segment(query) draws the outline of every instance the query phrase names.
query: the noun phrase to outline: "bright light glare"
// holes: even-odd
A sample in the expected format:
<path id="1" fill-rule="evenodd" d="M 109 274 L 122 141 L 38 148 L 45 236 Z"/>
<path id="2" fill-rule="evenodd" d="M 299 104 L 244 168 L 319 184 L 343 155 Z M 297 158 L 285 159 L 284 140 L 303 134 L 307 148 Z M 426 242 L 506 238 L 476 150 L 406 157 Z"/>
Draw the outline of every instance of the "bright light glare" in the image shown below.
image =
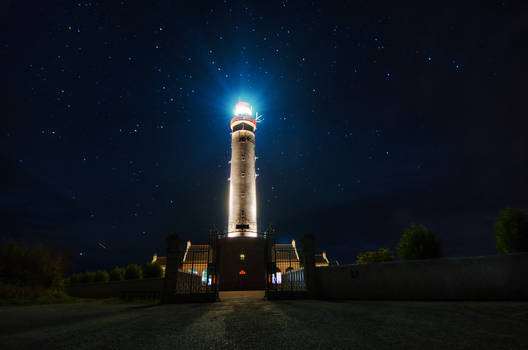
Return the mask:
<path id="1" fill-rule="evenodd" d="M 235 116 L 251 116 L 252 114 L 252 106 L 247 103 L 243 102 L 239 102 L 238 104 L 237 102 L 235 109 L 235 113 L 234 111 Z"/>

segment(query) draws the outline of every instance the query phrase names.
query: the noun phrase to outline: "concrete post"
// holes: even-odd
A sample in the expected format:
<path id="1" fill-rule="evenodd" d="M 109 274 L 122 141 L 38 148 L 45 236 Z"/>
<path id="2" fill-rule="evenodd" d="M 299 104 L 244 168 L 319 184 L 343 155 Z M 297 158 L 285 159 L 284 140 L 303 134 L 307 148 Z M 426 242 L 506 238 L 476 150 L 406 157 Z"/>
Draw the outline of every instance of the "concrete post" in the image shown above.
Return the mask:
<path id="1" fill-rule="evenodd" d="M 313 235 L 304 235 L 302 242 L 303 246 L 304 268 L 304 276 L 307 292 L 310 297 L 316 297 L 317 293 L 316 285 L 315 260 L 315 250 L 314 239 Z"/>
<path id="2" fill-rule="evenodd" d="M 161 303 L 169 303 L 176 292 L 178 275 L 181 261 L 180 252 L 180 245 L 181 241 L 178 235 L 172 234 L 167 237 L 167 258 L 165 275 L 162 294 Z"/>

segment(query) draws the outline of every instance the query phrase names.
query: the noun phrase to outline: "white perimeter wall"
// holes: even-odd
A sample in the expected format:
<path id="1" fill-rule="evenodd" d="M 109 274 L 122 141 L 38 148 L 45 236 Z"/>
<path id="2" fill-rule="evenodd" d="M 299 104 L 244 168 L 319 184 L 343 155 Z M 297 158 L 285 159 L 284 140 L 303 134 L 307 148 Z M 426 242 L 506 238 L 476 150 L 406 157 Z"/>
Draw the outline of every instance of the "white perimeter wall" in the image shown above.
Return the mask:
<path id="1" fill-rule="evenodd" d="M 457 258 L 448 258 L 425 260 L 388 262 L 359 265 L 349 265 L 322 267 L 316 268 L 316 283 L 319 296 L 325 298 L 356 299 L 399 299 L 403 300 L 436 299 L 482 300 L 489 299 L 528 299 L 528 253 L 515 254 L 499 256 Z"/>

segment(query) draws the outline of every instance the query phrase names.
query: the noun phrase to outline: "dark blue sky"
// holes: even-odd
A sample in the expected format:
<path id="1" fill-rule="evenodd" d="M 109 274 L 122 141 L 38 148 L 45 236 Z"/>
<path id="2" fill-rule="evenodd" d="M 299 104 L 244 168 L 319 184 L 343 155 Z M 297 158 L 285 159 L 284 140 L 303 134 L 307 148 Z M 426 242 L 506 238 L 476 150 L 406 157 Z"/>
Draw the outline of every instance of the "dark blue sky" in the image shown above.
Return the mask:
<path id="1" fill-rule="evenodd" d="M 272 222 L 283 242 L 312 232 L 319 250 L 326 249 L 330 258 L 352 263 L 359 251 L 384 247 L 393 249 L 407 224 L 414 222 L 430 225 L 441 239 L 445 256 L 493 254 L 493 221 L 498 210 L 508 205 L 528 209 L 526 111 L 528 8 L 522 1 L 444 2 L 437 3 L 380 1 L 308 2 L 275 1 L 235 2 L 195 2 L 147 1 L 58 1 L 54 2 L 10 1 L 2 5 L 0 44 L 4 87 L 1 129 L 2 186 L 0 196 L 3 241 L 48 242 L 72 250 L 78 269 L 146 262 L 156 250 L 164 253 L 164 237 L 171 232 L 197 243 L 204 242 L 211 224 L 223 229 L 227 221 L 227 199 L 230 150 L 229 120 L 238 97 L 249 101 L 264 119 L 256 131 L 258 216 L 262 231 Z"/>

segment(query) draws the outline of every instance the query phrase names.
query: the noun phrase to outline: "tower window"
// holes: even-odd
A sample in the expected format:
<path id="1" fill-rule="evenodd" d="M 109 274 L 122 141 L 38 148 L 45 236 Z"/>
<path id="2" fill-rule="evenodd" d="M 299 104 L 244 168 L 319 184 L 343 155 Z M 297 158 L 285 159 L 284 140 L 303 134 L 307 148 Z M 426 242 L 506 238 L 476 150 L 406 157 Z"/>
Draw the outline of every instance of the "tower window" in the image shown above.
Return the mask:
<path id="1" fill-rule="evenodd" d="M 246 254 L 242 253 L 240 255 L 240 260 L 245 260 L 245 255 Z"/>
<path id="2" fill-rule="evenodd" d="M 245 192 L 241 192 L 241 198 L 245 198 L 246 196 Z"/>
<path id="3" fill-rule="evenodd" d="M 246 173 L 245 172 L 241 172 L 241 177 L 245 177 Z"/>

